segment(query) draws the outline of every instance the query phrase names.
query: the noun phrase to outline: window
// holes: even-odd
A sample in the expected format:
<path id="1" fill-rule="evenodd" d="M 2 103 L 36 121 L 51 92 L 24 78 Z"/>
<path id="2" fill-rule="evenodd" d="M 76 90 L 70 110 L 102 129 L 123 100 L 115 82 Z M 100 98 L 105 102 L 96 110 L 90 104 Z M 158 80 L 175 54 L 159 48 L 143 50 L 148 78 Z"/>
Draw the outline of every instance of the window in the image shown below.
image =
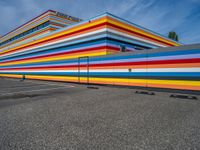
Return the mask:
<path id="1" fill-rule="evenodd" d="M 124 45 L 120 45 L 120 52 L 126 52 L 126 46 Z"/>
<path id="2" fill-rule="evenodd" d="M 1 43 L 0 42 L 0 46 L 2 46 L 10 42 L 20 38 L 27 35 L 32 33 L 45 27 L 49 25 L 50 22 L 48 21 L 46 22 L 44 22 L 44 23 L 37 26 L 22 33 L 13 37 L 12 38 L 5 41 Z"/>

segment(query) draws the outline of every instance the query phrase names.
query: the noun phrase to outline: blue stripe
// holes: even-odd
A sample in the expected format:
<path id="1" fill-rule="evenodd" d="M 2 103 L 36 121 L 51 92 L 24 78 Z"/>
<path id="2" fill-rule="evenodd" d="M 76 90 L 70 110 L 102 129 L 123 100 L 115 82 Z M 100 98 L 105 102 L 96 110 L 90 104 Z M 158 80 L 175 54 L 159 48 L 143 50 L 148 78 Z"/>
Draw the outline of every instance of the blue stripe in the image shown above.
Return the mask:
<path id="1" fill-rule="evenodd" d="M 103 44 L 104 42 L 106 46 L 107 43 L 108 45 L 111 44 L 115 45 L 119 47 L 119 45 L 123 44 L 124 45 L 128 48 L 134 48 L 135 45 L 133 44 L 128 44 L 124 42 L 122 42 L 116 41 L 112 39 L 103 38 L 101 39 L 97 39 L 93 42 L 94 41 L 88 41 L 84 43 L 74 45 L 74 44 L 70 46 L 70 45 L 57 48 L 51 48 L 43 50 L 41 49 L 37 50 L 33 50 L 25 52 L 19 53 L 12 55 L 7 56 L 0 58 L 0 61 L 4 61 L 8 59 L 11 60 L 16 60 L 18 59 L 31 57 L 44 55 L 46 54 L 64 52 L 75 49 L 79 49 L 85 47 L 93 47 L 98 44 Z"/>
<path id="2" fill-rule="evenodd" d="M 130 73 L 112 72 L 89 72 L 89 76 L 110 77 L 147 77 L 145 76 L 154 77 L 200 77 L 200 73 L 198 72 L 166 72 L 168 73 L 160 72 L 144 72 Z M 18 74 L 35 75 L 61 75 L 76 76 L 79 74 L 76 72 L 13 72 L 0 72 L 0 74 Z M 80 72 L 79 75 L 82 76 L 87 76 L 87 73 L 85 72 Z"/>

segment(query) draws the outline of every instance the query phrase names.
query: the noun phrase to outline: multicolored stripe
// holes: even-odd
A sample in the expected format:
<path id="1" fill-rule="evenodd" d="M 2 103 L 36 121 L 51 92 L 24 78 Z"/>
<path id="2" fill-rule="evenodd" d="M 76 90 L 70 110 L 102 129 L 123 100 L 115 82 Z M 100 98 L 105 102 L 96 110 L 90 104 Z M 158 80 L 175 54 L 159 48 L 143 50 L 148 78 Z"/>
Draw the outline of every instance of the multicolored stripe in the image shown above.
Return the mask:
<path id="1" fill-rule="evenodd" d="M 132 24 L 110 14 L 105 14 L 98 17 L 85 21 L 79 23 L 39 37 L 34 41 L 30 41 L 7 50 L 2 50 L 0 53 L 0 76 L 21 78 L 24 74 L 27 79 L 35 79 L 61 81 L 87 83 L 94 84 L 105 84 L 135 86 L 178 89 L 193 90 L 200 90 L 200 45 L 182 46 L 176 42 L 133 24 Z M 119 54 L 121 45 L 125 46 L 127 52 Z M 137 50 L 136 47 L 140 47 L 145 50 Z"/>

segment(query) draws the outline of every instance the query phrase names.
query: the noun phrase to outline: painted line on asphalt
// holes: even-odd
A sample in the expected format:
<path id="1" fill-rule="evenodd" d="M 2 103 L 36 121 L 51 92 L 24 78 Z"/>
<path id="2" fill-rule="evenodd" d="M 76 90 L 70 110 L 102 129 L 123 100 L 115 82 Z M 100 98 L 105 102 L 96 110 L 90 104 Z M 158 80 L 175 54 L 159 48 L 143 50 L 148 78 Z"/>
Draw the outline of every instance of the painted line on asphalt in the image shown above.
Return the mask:
<path id="1" fill-rule="evenodd" d="M 53 85 L 64 87 L 76 87 L 72 85 L 59 85 L 59 82 L 58 84 L 54 83 L 56 84 L 51 83 L 47 83 L 47 81 L 35 81 L 25 80 L 25 82 L 28 82 L 36 84 L 40 84 Z M 40 82 L 41 83 L 36 83 L 36 82 Z M 60 84 L 61 84 L 61 83 L 60 82 Z M 63 84 L 64 84 L 64 83 L 63 82 Z"/>
<path id="2" fill-rule="evenodd" d="M 39 87 L 37 88 L 43 87 L 47 87 L 47 85 L 41 84 L 39 85 L 27 85 L 21 86 L 7 87 L 1 87 L 1 89 L 5 90 L 3 89 L 7 90 L 12 89 L 10 90 L 14 89 L 12 90 L 16 89 L 20 89 L 18 90 L 23 89 L 30 88 Z M 0 92 L 1 92 L 1 91 L 0 90 Z"/>
<path id="3" fill-rule="evenodd" d="M 60 87 L 56 88 L 50 88 L 46 89 L 32 90 L 27 91 L 15 92 L 3 94 L 0 94 L 0 96 L 4 96 L 17 94 L 21 94 L 26 92 L 30 93 L 31 92 L 36 92 L 45 91 L 52 90 L 61 89 L 65 89 L 62 87 L 63 88 Z"/>
<path id="4" fill-rule="evenodd" d="M 40 84 L 50 85 L 54 85 L 62 87 L 76 87 L 72 85 L 61 85 L 50 83 L 46 83 L 49 81 L 44 81 L 36 80 L 32 81 L 27 79 L 21 82 L 24 82 L 28 83 L 26 82 L 32 83 L 37 85 Z M 5 78 L 2 80 L 6 81 L 5 80 L 9 81 L 13 81 L 17 83 L 20 81 L 18 79 L 10 78 Z"/>

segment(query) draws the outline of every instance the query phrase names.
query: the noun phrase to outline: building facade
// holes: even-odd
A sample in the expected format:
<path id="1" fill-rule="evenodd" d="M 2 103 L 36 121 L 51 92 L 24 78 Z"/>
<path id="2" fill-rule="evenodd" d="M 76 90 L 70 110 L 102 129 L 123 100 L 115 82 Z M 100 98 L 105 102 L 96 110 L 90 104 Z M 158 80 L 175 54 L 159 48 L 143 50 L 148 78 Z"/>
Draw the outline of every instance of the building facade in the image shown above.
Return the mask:
<path id="1" fill-rule="evenodd" d="M 33 79 L 74 82 L 93 84 L 105 84 L 148 87 L 177 89 L 194 90 L 200 90 L 199 59 L 200 52 L 199 49 L 199 45 L 191 46 L 180 46 L 180 43 L 176 42 L 149 30 L 107 13 L 84 21 L 74 19 L 78 22 L 52 32 L 34 38 L 34 40 L 27 40 L 2 48 L 0 52 L 0 76 L 21 78 L 25 76 L 28 79 Z"/>

